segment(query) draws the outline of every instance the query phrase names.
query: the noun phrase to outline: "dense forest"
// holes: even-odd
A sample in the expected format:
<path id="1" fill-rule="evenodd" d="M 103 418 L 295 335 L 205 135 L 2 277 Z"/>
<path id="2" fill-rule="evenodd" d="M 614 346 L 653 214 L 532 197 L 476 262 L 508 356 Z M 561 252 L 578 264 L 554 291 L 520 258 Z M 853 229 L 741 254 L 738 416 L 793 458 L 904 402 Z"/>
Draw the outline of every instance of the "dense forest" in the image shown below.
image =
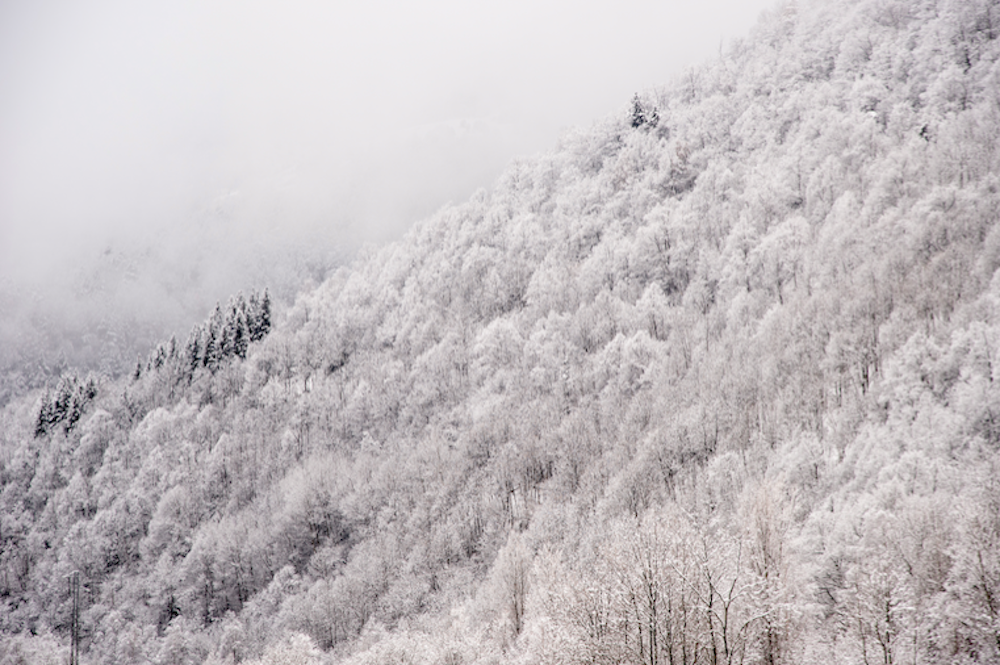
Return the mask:
<path id="1" fill-rule="evenodd" d="M 0 663 L 67 663 L 72 631 L 80 635 L 80 663 L 624 663 L 650 665 L 764 663 L 1000 663 L 1000 367 L 1000 148 L 1000 5 L 994 0 L 799 0 L 765 13 L 751 34 L 677 80 L 638 95 L 617 114 L 566 135 L 550 153 L 513 162 L 496 185 L 419 223 L 401 241 L 368 250 L 288 307 L 271 308 L 264 293 L 235 297 L 180 341 L 164 341 L 124 377 L 74 375 L 11 398 L 0 415 Z M 74 622 L 73 571 L 80 579 L 79 622 Z"/>

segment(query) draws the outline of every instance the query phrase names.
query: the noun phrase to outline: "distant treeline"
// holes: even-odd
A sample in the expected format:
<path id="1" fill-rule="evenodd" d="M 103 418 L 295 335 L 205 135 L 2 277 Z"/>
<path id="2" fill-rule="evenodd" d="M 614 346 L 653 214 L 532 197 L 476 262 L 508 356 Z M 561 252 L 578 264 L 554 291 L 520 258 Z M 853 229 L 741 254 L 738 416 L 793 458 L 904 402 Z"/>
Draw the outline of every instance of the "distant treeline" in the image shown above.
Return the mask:
<path id="1" fill-rule="evenodd" d="M 176 369 L 177 382 L 190 383 L 199 368 L 205 368 L 213 373 L 226 361 L 234 357 L 245 359 L 248 346 L 263 339 L 271 329 L 271 301 L 267 289 L 253 292 L 247 300 L 241 293 L 229 300 L 224 311 L 219 303 L 206 321 L 193 327 L 182 350 L 173 336 L 167 344 L 159 343 L 144 362 L 139 358 L 132 374 L 133 381 L 137 381 L 146 373 L 155 372 L 168 365 Z M 40 437 L 52 432 L 59 424 L 67 434 L 75 427 L 86 408 L 98 394 L 98 381 L 92 375 L 82 382 L 75 373 L 61 376 L 55 392 L 48 391 L 43 398 L 36 419 L 35 436 Z"/>
<path id="2" fill-rule="evenodd" d="M 167 345 L 159 344 L 144 363 L 139 359 L 131 377 L 136 381 L 146 372 L 158 370 L 169 362 L 183 360 L 181 376 L 190 383 L 197 369 L 204 367 L 214 373 L 223 362 L 235 356 L 245 360 L 249 344 L 263 339 L 271 329 L 271 304 L 269 295 L 266 289 L 261 293 L 253 292 L 248 300 L 240 293 L 229 301 L 224 311 L 218 302 L 213 312 L 207 320 L 193 327 L 181 353 L 175 337 Z"/>

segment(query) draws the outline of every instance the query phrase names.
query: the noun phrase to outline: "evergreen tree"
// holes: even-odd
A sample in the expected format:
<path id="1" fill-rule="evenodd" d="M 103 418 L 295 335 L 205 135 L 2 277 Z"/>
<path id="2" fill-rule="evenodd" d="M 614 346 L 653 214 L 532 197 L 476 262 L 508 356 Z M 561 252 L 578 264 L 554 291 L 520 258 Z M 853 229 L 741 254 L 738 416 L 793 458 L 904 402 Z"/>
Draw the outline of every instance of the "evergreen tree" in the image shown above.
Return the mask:
<path id="1" fill-rule="evenodd" d="M 40 437 L 46 434 L 51 426 L 54 422 L 54 413 L 52 396 L 50 391 L 46 390 L 42 400 L 36 420 L 35 433 L 35 438 Z"/>
<path id="2" fill-rule="evenodd" d="M 271 307 L 270 298 L 266 288 L 262 294 L 258 295 L 256 292 L 252 294 L 248 305 L 247 320 L 247 324 L 249 335 L 249 339 L 250 343 L 259 341 L 267 335 L 271 328 Z"/>
<path id="3" fill-rule="evenodd" d="M 167 357 L 167 352 L 162 344 L 158 344 L 155 350 L 152 361 L 152 369 L 158 369 L 162 367 Z"/>
<path id="4" fill-rule="evenodd" d="M 235 355 L 235 338 L 236 316 L 234 303 L 230 301 L 219 338 L 219 362 L 225 360 Z"/>
<path id="5" fill-rule="evenodd" d="M 68 434 L 75 426 L 82 415 L 85 404 L 85 400 L 83 399 L 82 386 L 80 390 L 74 391 L 70 399 L 69 405 L 66 412 L 63 426 L 64 432 Z"/>
<path id="6" fill-rule="evenodd" d="M 259 340 L 258 322 L 258 313 L 260 309 L 260 300 L 257 292 L 252 292 L 247 303 L 247 323 L 250 342 L 254 342 Z"/>
<path id="7" fill-rule="evenodd" d="M 222 358 L 222 337 L 224 333 L 225 324 L 221 308 L 221 306 L 217 303 L 212 315 L 204 329 L 203 346 L 203 365 L 213 371 L 217 368 Z"/>
<path id="8" fill-rule="evenodd" d="M 246 316 L 247 308 L 247 301 L 242 292 L 242 291 L 237 294 L 234 304 L 234 309 L 237 311 L 242 311 Z"/>
<path id="9" fill-rule="evenodd" d="M 259 322 L 260 335 L 259 339 L 261 339 L 269 333 L 272 325 L 271 318 L 271 303 L 268 291 L 265 288 L 261 301 L 260 321 Z"/>
<path id="10" fill-rule="evenodd" d="M 249 336 L 246 313 L 244 309 L 238 309 L 236 312 L 233 330 L 233 352 L 242 359 L 245 360 L 249 341 Z"/>
<path id="11" fill-rule="evenodd" d="M 70 406 L 76 384 L 76 379 L 72 376 L 65 376 L 61 378 L 57 387 L 57 396 L 54 405 L 55 415 L 57 422 L 65 418 Z"/>
<path id="12" fill-rule="evenodd" d="M 639 128 L 647 125 L 651 128 L 655 128 L 658 124 L 659 120 L 659 112 L 655 107 L 647 108 L 640 98 L 638 94 L 635 94 L 632 100 L 631 127 L 635 128 Z"/>
<path id="13" fill-rule="evenodd" d="M 96 396 L 98 391 L 96 381 L 91 375 L 83 387 L 83 394 L 87 402 L 92 401 Z"/>
<path id="14" fill-rule="evenodd" d="M 202 333 L 201 344 L 202 352 L 201 363 L 203 367 L 210 368 L 214 368 L 217 363 L 217 334 L 210 323 L 202 328 Z"/>
<path id="15" fill-rule="evenodd" d="M 184 358 L 186 363 L 185 370 L 185 374 L 189 382 L 191 381 L 195 372 L 203 363 L 203 354 L 201 342 L 204 333 L 201 325 L 196 325 L 189 335 L 188 340 L 185 346 Z"/>

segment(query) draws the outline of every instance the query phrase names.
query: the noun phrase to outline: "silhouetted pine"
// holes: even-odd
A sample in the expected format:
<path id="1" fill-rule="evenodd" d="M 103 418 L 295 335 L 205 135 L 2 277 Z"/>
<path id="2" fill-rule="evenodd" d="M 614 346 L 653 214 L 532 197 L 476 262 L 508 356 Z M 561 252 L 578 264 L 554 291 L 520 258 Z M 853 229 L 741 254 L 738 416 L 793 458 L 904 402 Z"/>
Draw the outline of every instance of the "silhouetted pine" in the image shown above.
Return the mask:
<path id="1" fill-rule="evenodd" d="M 242 359 L 245 359 L 249 342 L 249 334 L 246 313 L 244 307 L 236 310 L 234 317 L 233 328 L 233 352 Z"/>
<path id="2" fill-rule="evenodd" d="M 48 432 L 52 425 L 57 422 L 57 417 L 54 410 L 54 404 L 51 397 L 51 392 L 47 390 L 42 400 L 36 420 L 35 434 L 36 438 L 44 435 Z"/>
<path id="3" fill-rule="evenodd" d="M 188 382 L 192 380 L 194 374 L 198 367 L 202 366 L 202 347 L 201 342 L 203 335 L 202 326 L 199 324 L 192 328 L 185 346 L 184 358 L 186 363 L 185 372 Z"/>
<path id="4" fill-rule="evenodd" d="M 247 309 L 247 320 L 250 342 L 254 342 L 259 341 L 267 335 L 271 328 L 271 305 L 268 291 L 265 289 L 261 295 L 254 293 L 251 295 Z"/>
<path id="5" fill-rule="evenodd" d="M 218 365 L 221 358 L 221 334 L 223 331 L 223 322 L 220 304 L 217 304 L 213 313 L 203 330 L 204 335 L 202 344 L 203 352 L 202 362 L 203 366 L 213 371 Z"/>
<path id="6" fill-rule="evenodd" d="M 640 128 L 647 125 L 651 128 L 657 127 L 659 120 L 659 113 L 655 106 L 648 107 L 643 103 L 638 94 L 635 94 L 632 100 L 631 127 L 636 128 Z"/>
<path id="7" fill-rule="evenodd" d="M 69 433 L 79 421 L 88 405 L 96 396 L 98 391 L 95 379 L 90 376 L 85 383 L 81 383 L 75 375 L 66 375 L 61 377 L 56 389 L 54 398 L 51 392 L 47 391 L 40 406 L 35 427 L 35 436 L 40 437 L 52 431 L 57 425 L 62 424 L 65 433 Z"/>

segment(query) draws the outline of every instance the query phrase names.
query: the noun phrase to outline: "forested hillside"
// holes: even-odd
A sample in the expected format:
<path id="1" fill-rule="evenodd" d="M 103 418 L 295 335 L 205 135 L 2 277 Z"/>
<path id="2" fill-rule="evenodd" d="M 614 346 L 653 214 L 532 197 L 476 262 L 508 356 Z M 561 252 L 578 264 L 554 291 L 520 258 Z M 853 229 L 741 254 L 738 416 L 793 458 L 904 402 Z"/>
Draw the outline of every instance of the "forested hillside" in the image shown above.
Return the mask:
<path id="1" fill-rule="evenodd" d="M 418 224 L 402 241 L 371 250 L 263 325 L 262 298 L 233 299 L 181 343 L 165 343 L 124 380 L 79 377 L 7 404 L 0 414 L 0 663 L 68 661 L 72 571 L 80 572 L 82 663 L 644 663 L 1000 663 L 1000 379 L 1000 166 L 1000 6 L 993 0 L 805 0 L 776 7 L 743 42 L 663 88 L 640 94 L 618 114 L 568 134 L 551 153 L 513 163 L 495 186 Z M 49 423 L 63 390 L 79 413 Z"/>

